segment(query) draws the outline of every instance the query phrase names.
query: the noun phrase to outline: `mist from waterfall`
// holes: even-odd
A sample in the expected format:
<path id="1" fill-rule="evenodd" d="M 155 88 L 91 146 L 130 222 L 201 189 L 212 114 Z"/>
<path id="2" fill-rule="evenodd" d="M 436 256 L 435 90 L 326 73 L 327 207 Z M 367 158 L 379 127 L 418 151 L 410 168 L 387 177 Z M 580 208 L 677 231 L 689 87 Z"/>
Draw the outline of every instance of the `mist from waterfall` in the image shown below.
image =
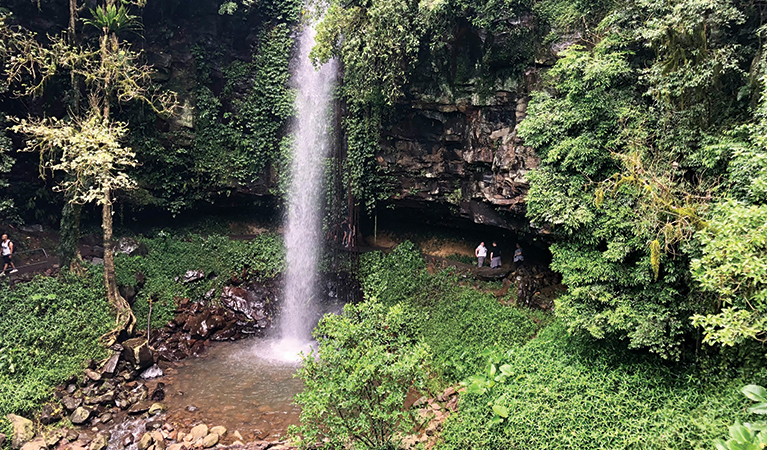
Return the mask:
<path id="1" fill-rule="evenodd" d="M 279 325 L 279 334 L 284 346 L 300 348 L 311 342 L 311 331 L 317 320 L 318 263 L 323 242 L 321 234 L 322 218 L 324 162 L 331 146 L 332 120 L 332 95 L 337 73 L 336 63 L 333 59 L 316 70 L 308 56 L 314 44 L 316 32 L 312 23 L 306 23 L 298 39 L 299 47 L 293 82 L 297 89 L 296 107 L 297 113 L 293 131 L 294 140 L 288 197 L 288 210 L 285 236 L 287 265 L 285 274 L 284 299 Z"/>

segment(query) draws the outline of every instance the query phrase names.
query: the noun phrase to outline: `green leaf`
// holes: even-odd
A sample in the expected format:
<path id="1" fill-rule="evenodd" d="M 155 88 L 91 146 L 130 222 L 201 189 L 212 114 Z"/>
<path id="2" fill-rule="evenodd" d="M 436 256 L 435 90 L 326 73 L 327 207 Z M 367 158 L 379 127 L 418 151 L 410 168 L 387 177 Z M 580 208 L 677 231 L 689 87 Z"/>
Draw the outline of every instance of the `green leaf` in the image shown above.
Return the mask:
<path id="1" fill-rule="evenodd" d="M 756 401 L 763 403 L 767 403 L 767 390 L 760 386 L 756 385 L 748 385 L 743 387 L 741 391 L 745 396 L 751 400 Z"/>
<path id="2" fill-rule="evenodd" d="M 508 418 L 509 414 L 508 410 L 505 406 L 499 405 L 493 405 L 492 408 L 493 412 L 499 416 L 504 418 Z"/>
<path id="3" fill-rule="evenodd" d="M 738 421 L 735 424 L 729 427 L 730 436 L 734 439 L 739 443 L 748 443 L 752 441 L 752 436 L 748 429 L 742 425 Z"/>
<path id="4" fill-rule="evenodd" d="M 748 412 L 756 414 L 767 414 L 767 403 L 759 403 L 747 409 Z"/>

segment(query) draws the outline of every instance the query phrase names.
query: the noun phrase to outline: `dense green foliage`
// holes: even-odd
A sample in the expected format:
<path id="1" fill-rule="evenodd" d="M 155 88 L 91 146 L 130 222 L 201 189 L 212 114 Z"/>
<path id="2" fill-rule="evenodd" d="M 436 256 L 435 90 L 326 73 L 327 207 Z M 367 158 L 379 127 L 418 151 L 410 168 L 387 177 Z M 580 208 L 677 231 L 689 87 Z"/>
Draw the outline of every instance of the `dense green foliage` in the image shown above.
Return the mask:
<path id="1" fill-rule="evenodd" d="M 715 372 L 707 373 L 699 367 L 665 365 L 656 358 L 639 356 L 620 345 L 604 345 L 569 335 L 561 324 L 555 324 L 540 333 L 536 339 L 499 357 L 498 364 L 507 364 L 508 376 L 490 388 L 469 390 L 460 403 L 461 414 L 450 418 L 445 426 L 443 449 L 497 449 L 520 448 L 553 449 L 569 448 L 586 449 L 611 448 L 674 449 L 707 449 L 734 418 L 746 419 L 743 399 L 737 393 L 737 388 L 749 380 L 763 381 L 767 375 L 763 370 L 756 374 L 748 372 L 734 378 Z"/>
<path id="2" fill-rule="evenodd" d="M 758 450 L 767 446 L 767 422 L 762 421 L 741 423 L 737 420 L 729 429 L 730 440 L 725 441 L 721 439 L 717 439 L 715 443 L 717 450 Z M 760 386 L 754 385 L 747 385 L 740 390 L 748 399 L 760 402 L 748 408 L 748 412 L 762 415 L 767 413 L 767 390 Z"/>
<path id="3" fill-rule="evenodd" d="M 202 236 L 193 234 L 183 237 L 175 237 L 162 231 L 154 238 L 141 237 L 140 241 L 146 245 L 149 251 L 147 256 L 129 256 L 121 254 L 116 257 L 117 279 L 119 285 L 135 287 L 140 284 L 135 274 L 141 273 L 146 281 L 139 289 L 133 308 L 140 326 L 146 327 L 150 298 L 153 306 L 152 327 L 162 326 L 172 318 L 176 298 L 200 299 L 211 290 L 218 295 L 226 282 L 233 276 L 241 277 L 252 276 L 269 279 L 281 271 L 284 263 L 283 246 L 278 236 L 271 234 L 262 234 L 249 241 L 235 241 L 221 235 Z M 206 278 L 192 283 L 183 283 L 184 274 L 190 270 L 202 270 Z"/>
<path id="4" fill-rule="evenodd" d="M 342 315 L 326 315 L 314 331 L 318 344 L 318 351 L 304 356 L 298 374 L 305 384 L 304 390 L 296 396 L 296 401 L 301 407 L 301 425 L 293 431 L 307 447 L 324 440 L 332 448 L 340 448 L 351 441 L 356 449 L 396 449 L 396 432 L 407 432 L 416 422 L 418 416 L 415 410 L 402 408 L 408 394 L 425 392 L 430 355 L 428 346 L 418 341 L 416 331 L 402 307 L 397 304 L 391 308 L 373 301 L 355 305 L 347 304 Z"/>
<path id="5" fill-rule="evenodd" d="M 144 189 L 134 202 L 156 204 L 176 214 L 201 202 L 213 202 L 246 187 L 266 192 L 277 176 L 284 176 L 286 166 L 283 140 L 288 120 L 293 116 L 293 91 L 288 86 L 290 57 L 293 44 L 292 27 L 297 19 L 299 7 L 295 2 L 277 2 L 280 7 L 271 12 L 272 2 L 265 2 L 248 14 L 261 14 L 268 10 L 272 20 L 264 22 L 259 28 L 258 41 L 249 60 L 228 60 L 223 46 L 213 46 L 200 43 L 193 48 L 195 75 L 194 103 L 187 99 L 182 114 L 190 114 L 194 130 L 182 129 L 158 134 L 153 121 L 145 122 L 134 142 L 141 150 L 137 154 L 143 164 L 138 170 L 140 184 Z M 214 72 L 222 69 L 224 80 L 213 78 Z M 224 87 L 217 90 L 216 85 L 223 81 Z"/>
<path id="6" fill-rule="evenodd" d="M 537 227 L 550 227 L 561 239 L 552 248 L 553 266 L 571 289 L 557 301 L 557 314 L 572 332 L 583 331 L 597 338 L 616 337 L 629 340 L 631 347 L 645 347 L 667 358 L 681 358 L 685 339 L 691 335 L 691 315 L 720 313 L 722 305 L 732 301 L 701 292 L 702 268 L 693 279 L 690 269 L 703 244 L 706 262 L 721 256 L 720 269 L 730 271 L 735 284 L 747 281 L 731 268 L 738 251 L 734 242 L 715 237 L 716 229 L 706 230 L 710 220 L 730 221 L 734 227 L 750 228 L 757 220 L 748 222 L 742 213 L 724 219 L 723 212 L 736 210 L 711 206 L 725 200 L 728 192 L 747 202 L 760 202 L 759 186 L 764 157 L 760 125 L 736 126 L 749 120 L 753 99 L 758 99 L 762 63 L 754 13 L 749 4 L 728 1 L 706 2 L 682 0 L 668 4 L 648 2 L 614 5 L 604 11 L 604 20 L 586 32 L 595 45 L 569 47 L 544 77 L 544 89 L 533 93 L 526 119 L 520 124 L 519 133 L 542 157 L 541 167 L 530 176 L 528 215 Z M 758 237 L 752 244 L 750 263 L 764 259 Z M 709 342 L 718 342 L 711 333 L 716 326 L 726 326 L 727 318 L 706 329 Z M 729 320 L 734 327 L 759 321 L 758 316 L 745 320 Z M 710 292 L 715 281 L 709 278 L 702 287 Z M 756 332 L 732 332 L 738 336 L 760 334 Z"/>
<path id="7" fill-rule="evenodd" d="M 114 321 L 105 298 L 103 283 L 98 270 L 92 270 L 84 277 L 63 275 L 57 279 L 41 277 L 13 288 L 6 283 L 0 284 L 0 309 L 3 313 L 0 323 L 0 416 L 10 413 L 29 413 L 49 399 L 51 388 L 70 376 L 81 373 L 85 361 L 105 357 L 106 351 L 99 343 L 99 337 L 110 329 Z"/>

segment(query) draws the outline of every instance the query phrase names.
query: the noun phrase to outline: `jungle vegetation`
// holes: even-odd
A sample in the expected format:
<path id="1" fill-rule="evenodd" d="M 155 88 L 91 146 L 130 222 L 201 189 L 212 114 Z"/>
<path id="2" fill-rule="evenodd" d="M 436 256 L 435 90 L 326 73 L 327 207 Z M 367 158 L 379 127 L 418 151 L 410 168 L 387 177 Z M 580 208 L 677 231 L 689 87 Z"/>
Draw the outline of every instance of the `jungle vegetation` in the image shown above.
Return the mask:
<path id="1" fill-rule="evenodd" d="M 347 146 L 340 170 L 341 181 L 363 213 L 388 199 L 394 179 L 377 165 L 383 131 L 413 97 L 457 99 L 511 89 L 528 99 L 526 117 L 514 131 L 542 158 L 539 167 L 528 174 L 527 216 L 532 232 L 545 231 L 551 238 L 552 266 L 569 290 L 557 299 L 553 318 L 523 309 L 501 307 L 494 299 L 463 288 L 453 273 L 427 274 L 417 253 L 406 245 L 391 256 L 372 254 L 361 264 L 361 276 L 368 304 L 349 308 L 348 317 L 326 319 L 317 331 L 328 346 L 367 338 L 371 360 L 349 348 L 358 363 L 378 370 L 388 363 L 389 352 L 403 352 L 403 365 L 372 373 L 381 381 L 401 387 L 404 376 L 420 389 L 430 389 L 422 365 L 441 383 L 463 382 L 468 389 L 460 416 L 445 423 L 444 448 L 708 448 L 736 420 L 751 420 L 739 387 L 765 383 L 763 342 L 767 339 L 767 83 L 765 79 L 765 4 L 749 0 L 349 0 L 322 2 L 317 44 L 312 55 L 318 64 L 335 56 L 344 67 L 338 96 L 345 112 L 341 122 Z M 26 386 L 0 405 L 2 411 L 33 411 L 56 380 L 76 371 L 77 360 L 100 355 L 96 339 L 109 331 L 112 319 L 96 299 L 108 297 L 121 313 L 117 328 L 127 330 L 143 318 L 142 303 L 126 308 L 115 285 L 136 265 L 154 273 L 152 294 L 169 303 L 179 288 L 157 261 L 182 261 L 192 247 L 163 235 L 149 237 L 155 260 L 112 258 L 110 247 L 115 202 L 131 214 L 150 208 L 173 216 L 211 204 L 222 205 L 243 191 L 280 198 L 290 146 L 288 125 L 293 113 L 289 73 L 294 34 L 306 12 L 297 0 L 158 2 L 103 1 L 90 11 L 78 0 L 13 1 L 0 9 L 0 52 L 3 75 L 0 91 L 0 211 L 4 224 L 36 220 L 60 221 L 63 261 L 72 269 L 56 281 L 40 279 L 17 290 L 2 288 L 0 299 L 18 318 L 34 312 L 34 327 L 55 335 L 54 322 L 89 321 L 70 353 L 48 359 L 59 363 L 37 379 L 26 372 L 47 349 L 23 326 L 3 321 L 4 336 L 22 343 L 11 356 L 8 341 L 0 341 L 0 394 L 16 383 Z M 91 203 L 100 207 L 107 263 L 103 272 L 77 263 L 80 214 L 94 214 Z M 307 423 L 295 435 L 349 442 L 339 421 L 320 422 L 323 399 L 309 389 L 303 397 Z M 255 250 L 197 236 L 195 250 L 215 245 L 242 267 L 257 261 L 277 273 L 280 257 L 258 244 Z M 363 430 L 381 426 L 388 438 L 382 441 L 358 439 L 358 446 L 383 447 L 396 439 L 402 412 L 382 402 L 388 409 L 365 412 L 382 420 L 358 424 Z M 320 379 L 325 370 L 354 370 L 339 363 L 327 366 L 307 364 L 302 375 Z M 388 342 L 374 330 L 383 325 L 398 328 L 397 339 L 389 349 L 375 347 Z M 332 389 L 348 392 L 350 409 L 363 408 L 356 386 L 339 384 Z M 188 56 L 185 64 L 172 66 L 161 49 L 175 47 Z M 23 180 L 16 167 L 40 168 L 46 181 Z M 61 300 L 86 307 L 86 312 L 53 311 L 51 304 Z M 226 32 L 212 33 L 200 23 L 214 23 Z M 52 19 L 43 25 L 32 19 L 45 12 Z"/>

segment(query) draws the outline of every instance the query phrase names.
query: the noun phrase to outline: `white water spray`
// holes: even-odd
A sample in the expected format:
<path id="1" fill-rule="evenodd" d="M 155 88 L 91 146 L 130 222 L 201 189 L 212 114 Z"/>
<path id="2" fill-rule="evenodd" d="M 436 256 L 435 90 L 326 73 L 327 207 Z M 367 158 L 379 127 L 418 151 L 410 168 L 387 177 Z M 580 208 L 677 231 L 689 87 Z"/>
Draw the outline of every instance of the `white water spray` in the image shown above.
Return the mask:
<path id="1" fill-rule="evenodd" d="M 291 180 L 288 196 L 288 213 L 285 237 L 287 252 L 287 265 L 285 277 L 284 300 L 279 326 L 283 351 L 296 353 L 304 349 L 311 340 L 312 327 L 316 324 L 317 310 L 316 300 L 318 275 L 317 268 L 322 243 L 321 234 L 321 213 L 323 178 L 323 163 L 328 155 L 331 139 L 331 112 L 332 93 L 337 73 L 336 62 L 332 60 L 316 70 L 310 60 L 309 53 L 314 44 L 316 32 L 312 24 L 307 22 L 299 38 L 299 49 L 294 81 L 298 89 L 296 102 L 297 118 L 294 128 L 294 143 L 291 168 Z"/>

